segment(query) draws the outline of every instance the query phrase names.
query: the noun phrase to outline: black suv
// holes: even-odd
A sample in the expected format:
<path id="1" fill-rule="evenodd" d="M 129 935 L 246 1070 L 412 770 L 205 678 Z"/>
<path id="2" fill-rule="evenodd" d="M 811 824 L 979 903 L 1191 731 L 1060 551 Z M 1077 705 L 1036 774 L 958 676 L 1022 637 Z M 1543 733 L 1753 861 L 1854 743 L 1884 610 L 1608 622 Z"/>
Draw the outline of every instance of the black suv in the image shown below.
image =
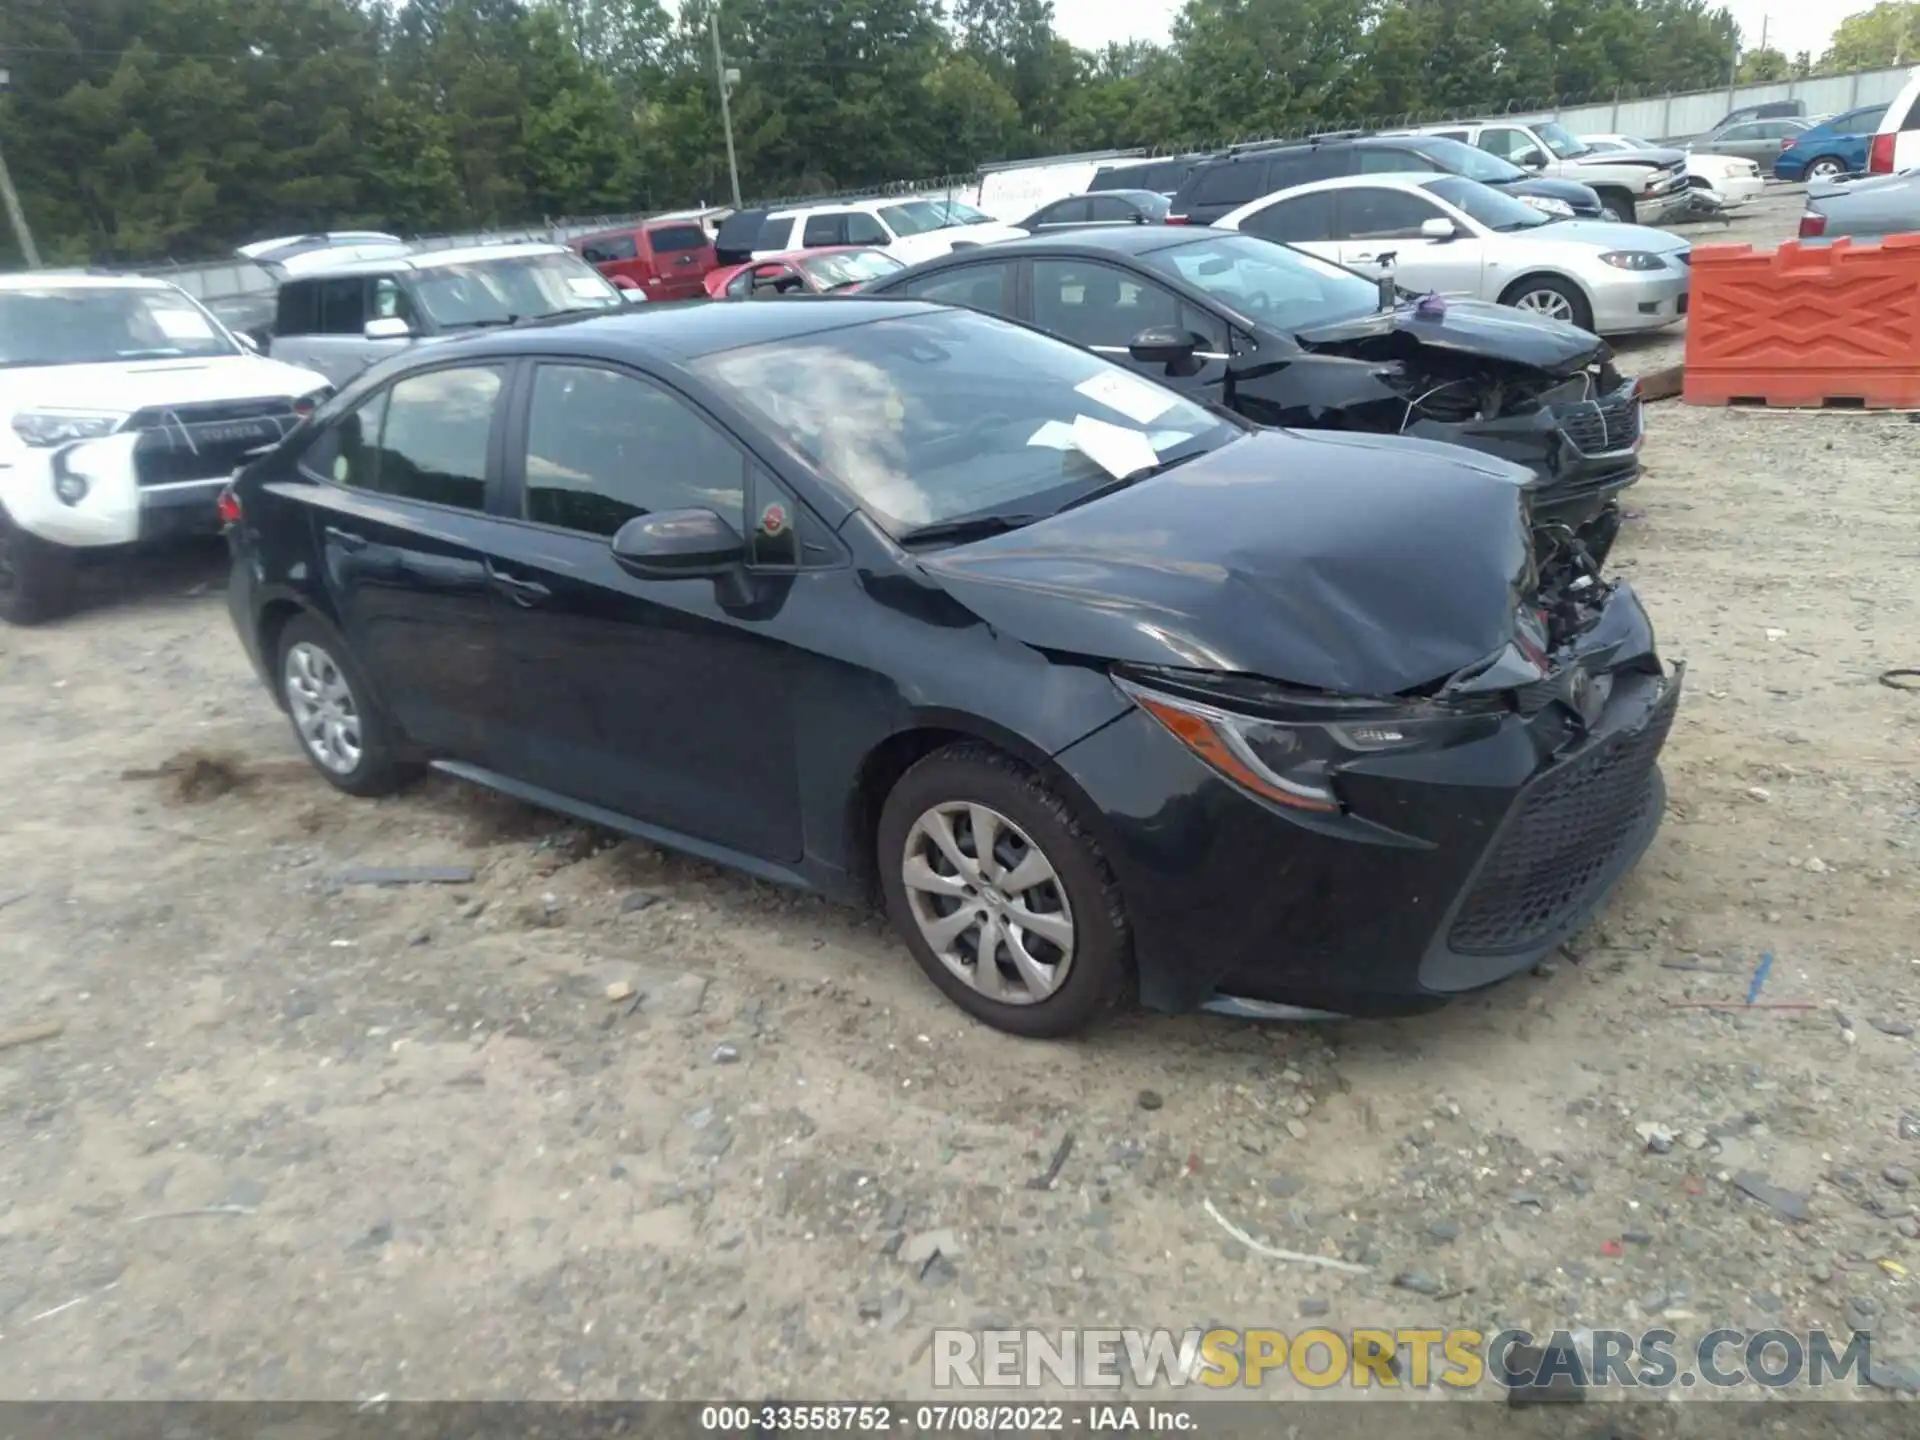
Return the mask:
<path id="1" fill-rule="evenodd" d="M 1235 151 L 1196 166 L 1173 197 L 1169 223 L 1210 224 L 1248 202 L 1297 185 L 1354 174 L 1420 171 L 1454 174 L 1497 187 L 1541 209 L 1570 218 L 1605 218 L 1599 196 L 1589 187 L 1574 181 L 1543 178 L 1466 143 L 1432 135 L 1395 134 L 1313 138 L 1305 141 Z M 1564 213 L 1547 202 L 1558 202 L 1568 208 Z"/>

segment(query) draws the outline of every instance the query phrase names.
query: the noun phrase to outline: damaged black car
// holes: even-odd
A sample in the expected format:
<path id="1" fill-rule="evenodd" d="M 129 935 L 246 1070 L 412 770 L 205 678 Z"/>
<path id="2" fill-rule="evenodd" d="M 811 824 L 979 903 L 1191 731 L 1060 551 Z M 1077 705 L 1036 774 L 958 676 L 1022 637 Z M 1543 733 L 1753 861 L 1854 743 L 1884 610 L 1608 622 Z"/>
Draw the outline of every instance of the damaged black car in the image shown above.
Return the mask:
<path id="1" fill-rule="evenodd" d="M 1411 435 L 1465 446 L 1525 466 L 1537 479 L 1531 503 L 1544 545 L 1579 550 L 1596 565 L 1604 560 L 1619 529 L 1618 492 L 1638 480 L 1642 417 L 1638 383 L 1615 370 L 1609 345 L 1593 334 L 1559 322 L 1480 302 L 1421 298 L 1286 245 L 1239 233 L 1169 227 L 1118 227 L 1063 233 L 964 251 L 899 272 L 867 290 L 958 304 L 1023 321 L 1265 425 Z"/>
<path id="2" fill-rule="evenodd" d="M 1629 586 L 1544 576 L 1525 520 L 1526 470 L 1426 439 L 1261 428 L 1037 331 L 965 310 L 910 301 L 819 298 L 735 306 L 662 307 L 501 329 L 453 346 L 422 346 L 363 375 L 225 492 L 234 626 L 318 773 L 352 795 L 390 792 L 426 766 L 773 881 L 856 901 L 879 896 L 917 964 L 952 1001 L 990 1025 L 1036 1037 L 1074 1032 L 1131 995 L 1160 1010 L 1377 1015 L 1426 1009 L 1531 965 L 1581 925 L 1653 839 L 1664 805 L 1657 760 L 1679 697 Z"/>

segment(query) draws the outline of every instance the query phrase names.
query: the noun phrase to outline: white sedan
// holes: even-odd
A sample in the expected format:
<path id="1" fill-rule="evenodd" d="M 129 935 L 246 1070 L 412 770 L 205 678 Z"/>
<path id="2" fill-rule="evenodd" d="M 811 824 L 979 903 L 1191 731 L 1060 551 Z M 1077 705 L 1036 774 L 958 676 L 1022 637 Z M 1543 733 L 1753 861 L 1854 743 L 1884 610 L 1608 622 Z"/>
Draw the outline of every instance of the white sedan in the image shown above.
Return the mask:
<path id="1" fill-rule="evenodd" d="M 1767 181 L 1755 161 L 1735 156 L 1687 152 L 1687 172 L 1690 184 L 1707 188 L 1728 207 L 1745 204 L 1763 193 Z M 1650 142 L 1631 135 L 1609 133 L 1581 136 L 1582 141 L 1594 150 L 1606 152 L 1630 151 L 1657 148 Z"/>
<path id="2" fill-rule="evenodd" d="M 1217 228 L 1239 230 L 1291 245 L 1375 277 L 1390 270 L 1402 288 L 1511 305 L 1604 335 L 1658 329 L 1686 315 L 1691 245 L 1681 237 L 1645 226 L 1591 220 L 1554 220 L 1489 186 L 1454 175 L 1383 173 L 1348 176 L 1300 186 L 1258 199 L 1213 222 Z"/>

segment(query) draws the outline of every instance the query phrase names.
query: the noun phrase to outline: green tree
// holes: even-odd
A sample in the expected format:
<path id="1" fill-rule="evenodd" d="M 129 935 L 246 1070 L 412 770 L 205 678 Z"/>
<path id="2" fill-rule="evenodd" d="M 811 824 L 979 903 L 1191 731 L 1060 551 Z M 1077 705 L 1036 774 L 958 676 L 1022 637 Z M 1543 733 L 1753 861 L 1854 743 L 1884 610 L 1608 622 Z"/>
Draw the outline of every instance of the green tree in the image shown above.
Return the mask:
<path id="1" fill-rule="evenodd" d="M 1836 73 L 1909 64 L 1920 58 L 1920 0 L 1886 0 L 1840 21 L 1819 67 L 1823 72 Z"/>

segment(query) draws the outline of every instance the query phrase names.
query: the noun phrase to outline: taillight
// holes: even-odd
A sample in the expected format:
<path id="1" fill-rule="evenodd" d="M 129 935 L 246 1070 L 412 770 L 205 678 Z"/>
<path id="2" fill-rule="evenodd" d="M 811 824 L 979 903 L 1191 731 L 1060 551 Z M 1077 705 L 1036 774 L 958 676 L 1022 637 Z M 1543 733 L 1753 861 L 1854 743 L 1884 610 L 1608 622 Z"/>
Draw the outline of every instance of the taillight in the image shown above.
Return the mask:
<path id="1" fill-rule="evenodd" d="M 1868 172 L 1875 174 L 1892 174 L 1894 169 L 1896 133 L 1886 132 L 1874 135 L 1870 147 Z"/>
<path id="2" fill-rule="evenodd" d="M 1827 234 L 1827 218 L 1817 210 L 1810 210 L 1800 217 L 1800 239 L 1811 240 L 1817 235 Z"/>
<path id="3" fill-rule="evenodd" d="M 309 418 L 320 405 L 331 396 L 333 390 L 330 385 L 294 399 L 292 407 L 293 413 L 302 420 Z"/>
<path id="4" fill-rule="evenodd" d="M 222 526 L 233 526 L 239 524 L 242 518 L 242 511 L 240 503 L 231 485 L 227 485 L 220 493 L 216 502 L 216 513 Z"/>
<path id="5" fill-rule="evenodd" d="M 1795 137 L 1788 136 L 1782 138 L 1781 148 L 1783 152 L 1787 149 L 1793 148 L 1796 143 Z"/>
<path id="6" fill-rule="evenodd" d="M 1187 215 L 1180 214 L 1169 214 L 1163 223 L 1170 225 L 1187 225 L 1192 223 Z"/>

